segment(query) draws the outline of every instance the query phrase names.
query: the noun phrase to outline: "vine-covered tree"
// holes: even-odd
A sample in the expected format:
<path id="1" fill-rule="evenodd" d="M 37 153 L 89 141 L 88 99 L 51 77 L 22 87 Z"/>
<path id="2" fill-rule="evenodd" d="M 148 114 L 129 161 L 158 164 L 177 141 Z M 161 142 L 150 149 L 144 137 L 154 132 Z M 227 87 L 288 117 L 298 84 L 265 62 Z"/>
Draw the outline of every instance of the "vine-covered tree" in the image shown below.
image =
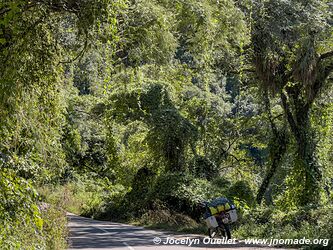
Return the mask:
<path id="1" fill-rule="evenodd" d="M 332 6 L 324 1 L 315 1 L 263 1 L 254 6 L 254 16 L 252 30 L 253 63 L 264 89 L 268 90 L 273 96 L 278 95 L 286 118 L 297 145 L 294 173 L 295 180 L 292 185 L 300 187 L 297 193 L 299 203 L 304 205 L 318 201 L 321 178 L 321 170 L 316 157 L 316 138 L 311 123 L 311 112 L 314 103 L 331 82 L 330 76 L 333 69 L 332 36 L 332 16 L 328 14 L 332 12 Z M 279 144 L 287 141 L 279 139 Z"/>

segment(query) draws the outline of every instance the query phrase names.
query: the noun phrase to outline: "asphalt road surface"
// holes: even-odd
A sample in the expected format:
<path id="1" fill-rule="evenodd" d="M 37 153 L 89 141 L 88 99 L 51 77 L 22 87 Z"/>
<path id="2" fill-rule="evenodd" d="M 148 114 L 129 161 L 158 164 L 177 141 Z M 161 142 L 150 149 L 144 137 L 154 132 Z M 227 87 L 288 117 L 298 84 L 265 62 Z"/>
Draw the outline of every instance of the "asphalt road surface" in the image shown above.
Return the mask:
<path id="1" fill-rule="evenodd" d="M 200 250 L 209 249 L 213 250 L 217 249 L 221 249 L 225 250 L 230 249 L 249 250 L 260 249 L 265 250 L 278 248 L 272 248 L 260 246 L 251 246 L 247 245 L 243 242 L 231 242 L 235 244 L 223 244 L 223 242 L 216 242 L 213 244 L 204 243 L 204 236 L 192 235 L 183 235 L 146 229 L 142 227 L 103 221 L 99 221 L 70 214 L 68 214 L 70 235 L 69 240 L 69 247 L 73 250 L 79 249 L 104 250 L 108 249 L 117 250 L 170 250 Z M 165 244 L 168 239 L 171 239 L 171 243 Z M 174 244 L 176 240 L 180 244 Z"/>

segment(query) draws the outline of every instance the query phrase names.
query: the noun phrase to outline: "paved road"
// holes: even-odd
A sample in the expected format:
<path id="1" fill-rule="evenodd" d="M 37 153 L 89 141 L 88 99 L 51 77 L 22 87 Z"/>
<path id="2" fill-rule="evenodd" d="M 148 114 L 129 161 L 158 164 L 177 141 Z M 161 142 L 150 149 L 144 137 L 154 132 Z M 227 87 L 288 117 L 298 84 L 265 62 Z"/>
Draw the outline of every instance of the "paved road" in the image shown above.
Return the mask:
<path id="1" fill-rule="evenodd" d="M 68 214 L 69 222 L 70 237 L 69 239 L 70 249 L 75 250 L 79 249 L 104 250 L 108 249 L 117 250 L 169 250 L 197 250 L 212 249 L 210 250 L 221 249 L 225 250 L 229 249 L 246 250 L 263 249 L 261 250 L 274 249 L 269 247 L 254 246 L 250 247 L 238 242 L 232 245 L 224 244 L 220 244 L 220 242 L 216 242 L 216 244 L 204 244 L 203 242 L 204 236 L 172 234 L 153 230 L 148 230 L 142 227 L 138 227 L 129 225 L 110 222 L 98 221 L 91 219 L 78 216 L 72 214 Z M 169 236 L 169 239 L 184 240 L 184 245 L 164 244 Z M 162 242 L 159 244 L 154 244 L 153 239 L 158 236 Z M 188 246 L 191 240 L 193 242 L 191 247 Z M 198 238 L 197 242 L 193 241 Z"/>

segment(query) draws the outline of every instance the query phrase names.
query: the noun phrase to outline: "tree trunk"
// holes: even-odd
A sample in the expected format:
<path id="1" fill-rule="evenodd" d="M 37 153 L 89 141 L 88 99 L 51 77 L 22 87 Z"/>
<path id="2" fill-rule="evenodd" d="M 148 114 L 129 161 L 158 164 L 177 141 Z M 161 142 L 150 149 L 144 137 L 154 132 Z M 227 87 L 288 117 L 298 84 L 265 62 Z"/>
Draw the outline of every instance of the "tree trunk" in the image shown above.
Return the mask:
<path id="1" fill-rule="evenodd" d="M 263 198 L 266 192 L 266 191 L 270 184 L 273 177 L 277 170 L 280 165 L 281 160 L 285 153 L 287 149 L 287 139 L 286 134 L 283 132 L 277 136 L 274 136 L 272 139 L 270 151 L 271 164 L 265 177 L 259 189 L 256 200 L 258 204 L 261 204 Z"/>
<path id="2" fill-rule="evenodd" d="M 303 192 L 300 197 L 300 205 L 307 205 L 313 203 L 317 203 L 319 198 L 319 186 L 321 179 L 320 167 L 315 156 L 316 145 L 311 128 L 309 110 L 308 108 L 304 108 L 306 109 L 297 110 L 296 117 L 297 117 L 298 131 L 294 135 L 296 139 L 297 143 L 297 163 L 302 171 L 304 175 L 304 188 Z"/>
<path id="3" fill-rule="evenodd" d="M 256 199 L 257 203 L 261 204 L 263 198 L 270 184 L 273 177 L 276 172 L 285 153 L 286 153 L 288 141 L 287 136 L 285 131 L 279 131 L 274 121 L 271 111 L 271 107 L 267 88 L 264 92 L 264 102 L 266 111 L 268 115 L 268 119 L 270 123 L 273 136 L 270 142 L 269 148 L 270 150 L 270 160 L 271 164 L 261 185 L 258 191 Z"/>
<path id="4" fill-rule="evenodd" d="M 310 116 L 310 105 L 304 102 L 300 96 L 300 89 L 293 90 L 288 92 L 289 99 L 293 101 L 292 107 L 290 106 L 285 94 L 281 92 L 281 98 L 290 128 L 297 143 L 297 152 L 295 165 L 299 170 L 299 180 L 303 190 L 301 194 L 297 194 L 299 205 L 307 205 L 318 202 L 319 196 L 319 186 L 321 178 L 320 168 L 315 155 L 316 144 L 314 138 L 311 127 Z"/>

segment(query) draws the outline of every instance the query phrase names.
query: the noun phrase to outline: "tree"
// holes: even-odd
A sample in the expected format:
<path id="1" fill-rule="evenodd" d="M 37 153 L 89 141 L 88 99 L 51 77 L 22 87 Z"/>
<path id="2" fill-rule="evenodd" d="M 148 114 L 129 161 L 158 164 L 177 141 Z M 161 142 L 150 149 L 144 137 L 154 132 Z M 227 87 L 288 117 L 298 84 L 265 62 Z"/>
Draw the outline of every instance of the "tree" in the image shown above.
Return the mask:
<path id="1" fill-rule="evenodd" d="M 66 101 L 65 94 L 68 82 L 64 73 L 64 63 L 78 58 L 93 43 L 92 38 L 112 41 L 114 38 L 116 21 L 115 14 L 119 2 L 105 0 L 97 1 L 66 1 L 33 0 L 29 1 L 21 0 L 0 0 L 0 157 L 0 194 L 2 198 L 0 206 L 0 214 L 2 225 L 0 231 L 0 243 L 3 248 L 21 248 L 27 246 L 33 248 L 45 248 L 42 226 L 41 213 L 37 206 L 37 194 L 27 179 L 32 179 L 36 182 L 45 182 L 61 174 L 66 164 L 64 151 L 61 142 L 63 131 Z M 71 29 L 74 38 L 68 43 L 64 37 Z M 71 27 L 66 26 L 69 22 Z"/>
<path id="2" fill-rule="evenodd" d="M 31 177 L 26 170 L 35 163 L 40 167 L 36 169 L 54 168 L 51 172 L 55 173 L 65 164 L 62 149 L 60 142 L 63 123 L 64 106 L 66 106 L 65 93 L 69 81 L 64 73 L 64 63 L 77 58 L 91 45 L 93 39 L 102 39 L 111 41 L 114 39 L 116 22 L 115 17 L 120 2 L 104 0 L 98 1 L 40 1 L 36 0 L 30 1 L 13 0 L 0 2 L 0 103 L 1 107 L 0 114 L 1 123 L 0 132 L 2 139 L 0 143 L 0 150 L 4 152 L 29 163 L 26 167 L 18 159 L 16 165 L 23 170 L 23 175 Z"/>
<path id="3" fill-rule="evenodd" d="M 265 108 L 265 112 L 267 113 L 269 123 L 272 135 L 268 144 L 269 150 L 269 159 L 268 164 L 270 164 L 268 168 L 267 172 L 259 188 L 256 199 L 257 203 L 261 204 L 263 198 L 271 182 L 277 171 L 280 166 L 284 156 L 287 151 L 287 147 L 289 143 L 288 134 L 285 124 L 286 124 L 285 119 L 283 119 L 283 124 L 280 128 L 275 120 L 280 116 L 273 117 L 271 105 L 268 92 L 266 88 L 263 94 L 264 104 Z"/>
<path id="4" fill-rule="evenodd" d="M 140 120 L 146 123 L 150 129 L 146 137 L 147 143 L 157 159 L 161 157 L 165 159 L 167 171 L 184 171 L 185 164 L 184 159 L 186 147 L 192 144 L 196 137 L 196 128 L 185 118 L 184 118 L 176 108 L 170 99 L 168 92 L 159 84 L 152 84 L 143 92 L 139 94 L 134 92 L 128 94 L 126 93 L 119 93 L 111 97 L 112 102 L 114 118 L 126 123 L 130 120 Z"/>
<path id="5" fill-rule="evenodd" d="M 320 167 L 316 158 L 316 143 L 310 119 L 313 105 L 321 93 L 332 80 L 329 77 L 333 69 L 333 53 L 329 50 L 332 45 L 332 22 L 331 18 L 332 6 L 323 1 L 270 1 L 262 1 L 254 6 L 252 34 L 253 64 L 264 88 L 268 90 L 273 95 L 278 95 L 285 115 L 297 146 L 295 165 L 296 180 L 295 185 L 301 185 L 297 200 L 299 204 L 304 205 L 318 201 L 320 186 L 321 174 Z"/>

